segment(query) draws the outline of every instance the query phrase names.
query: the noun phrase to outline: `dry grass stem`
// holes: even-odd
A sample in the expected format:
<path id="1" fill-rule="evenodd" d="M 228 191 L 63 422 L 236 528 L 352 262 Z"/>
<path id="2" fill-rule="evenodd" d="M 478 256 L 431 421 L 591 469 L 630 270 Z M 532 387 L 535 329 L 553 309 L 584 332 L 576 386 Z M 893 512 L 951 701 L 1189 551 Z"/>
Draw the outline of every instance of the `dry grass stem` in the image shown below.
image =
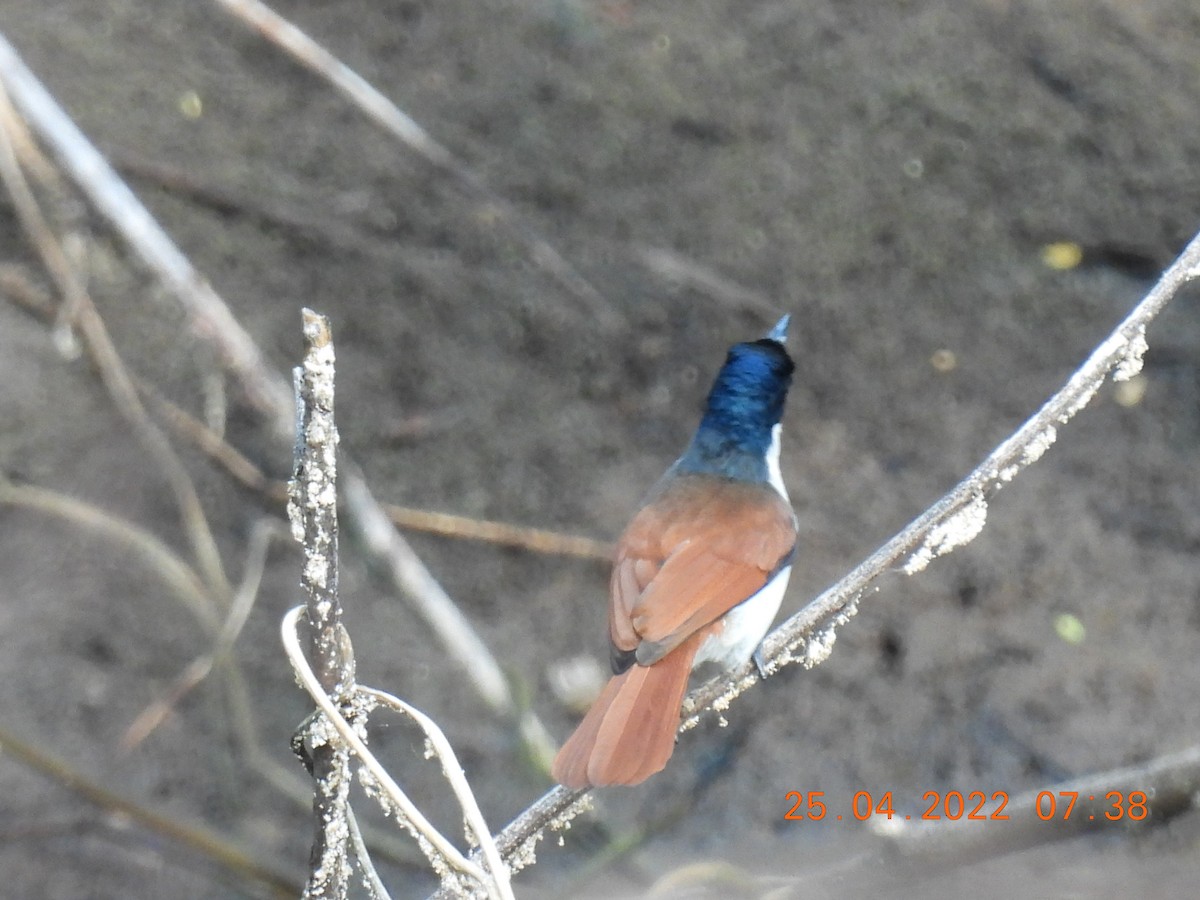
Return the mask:
<path id="1" fill-rule="evenodd" d="M 226 616 L 209 652 L 198 657 L 182 672 L 165 696 L 148 705 L 133 721 L 122 738 L 120 745 L 123 751 L 130 751 L 147 738 L 170 714 L 187 694 L 208 677 L 217 662 L 225 659 L 231 652 L 256 600 L 265 566 L 269 542 L 275 527 L 270 520 L 260 519 L 252 529 L 248 543 L 244 572 Z"/>
<path id="2" fill-rule="evenodd" d="M 486 205 L 491 213 L 501 219 L 526 247 L 532 260 L 548 272 L 586 307 L 594 326 L 614 331 L 621 326 L 620 317 L 602 295 L 539 234 L 525 222 L 513 205 L 486 185 L 483 180 L 430 135 L 419 124 L 373 86 L 299 28 L 259 0 L 214 0 L 223 8 L 333 86 L 373 121 L 440 172 L 446 174 L 472 198 Z"/>
<path id="3" fill-rule="evenodd" d="M 5 93 L 0 89 L 0 175 L 14 201 L 22 224 L 72 313 L 72 320 L 83 335 L 91 351 L 102 381 L 118 410 L 162 472 L 175 497 L 182 523 L 205 579 L 222 599 L 227 600 L 230 594 L 219 552 L 192 480 L 170 444 L 148 417 L 126 368 L 80 278 L 44 216 L 21 170 L 10 135 L 23 130 Z"/>
<path id="4" fill-rule="evenodd" d="M 290 898 L 297 896 L 299 885 L 282 872 L 284 867 L 259 861 L 245 851 L 243 841 L 236 845 L 203 827 L 181 822 L 177 812 L 165 814 L 155 812 L 91 781 L 79 772 L 35 746 L 20 740 L 0 729 L 0 752 L 39 772 L 99 807 L 127 818 L 152 834 L 187 848 L 229 871 L 239 878 L 264 885 L 275 897 Z"/>

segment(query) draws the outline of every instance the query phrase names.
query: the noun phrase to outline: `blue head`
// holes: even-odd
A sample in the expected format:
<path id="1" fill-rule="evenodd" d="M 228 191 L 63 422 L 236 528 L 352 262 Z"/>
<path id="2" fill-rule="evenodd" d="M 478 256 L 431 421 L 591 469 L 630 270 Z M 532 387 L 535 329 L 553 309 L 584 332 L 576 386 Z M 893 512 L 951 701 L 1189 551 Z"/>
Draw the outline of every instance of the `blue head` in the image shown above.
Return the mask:
<path id="1" fill-rule="evenodd" d="M 699 472 L 748 481 L 767 481 L 766 456 L 772 440 L 772 430 L 781 418 L 794 367 L 784 347 L 789 317 L 785 316 L 763 339 L 732 346 L 708 396 L 705 412 L 693 441 L 677 465 L 678 472 Z"/>

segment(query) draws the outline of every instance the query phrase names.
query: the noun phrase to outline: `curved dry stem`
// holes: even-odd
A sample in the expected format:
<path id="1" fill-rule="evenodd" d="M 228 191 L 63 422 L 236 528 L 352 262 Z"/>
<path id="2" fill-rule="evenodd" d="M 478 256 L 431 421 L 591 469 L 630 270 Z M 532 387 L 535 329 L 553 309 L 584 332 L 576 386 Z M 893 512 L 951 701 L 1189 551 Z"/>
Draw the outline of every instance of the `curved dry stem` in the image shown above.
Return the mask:
<path id="1" fill-rule="evenodd" d="M 169 588 L 169 592 L 183 604 L 209 633 L 218 633 L 220 625 L 211 596 L 195 571 L 168 546 L 154 535 L 130 522 L 83 501 L 49 489 L 13 484 L 0 476 L 0 504 L 26 508 L 66 521 L 94 532 L 107 540 L 114 541 L 142 559 L 151 571 Z"/>
<path id="2" fill-rule="evenodd" d="M 251 530 L 242 580 L 235 592 L 230 608 L 209 652 L 198 657 L 182 672 L 166 695 L 149 704 L 132 722 L 121 739 L 120 748 L 127 753 L 142 742 L 161 724 L 184 697 L 210 674 L 216 662 L 228 656 L 243 628 L 256 599 L 264 570 L 270 538 L 276 527 L 270 520 L 260 519 Z"/>
<path id="3" fill-rule="evenodd" d="M 350 844 L 360 867 L 363 884 L 371 900 L 390 900 L 390 895 L 377 872 L 371 857 L 356 817 L 352 809 L 347 809 L 347 820 Z"/>
<path id="4" fill-rule="evenodd" d="M 168 815 L 155 812 L 90 780 L 70 766 L 44 752 L 40 748 L 20 740 L 0 728 L 0 752 L 39 772 L 103 809 L 121 814 L 148 831 L 200 854 L 241 877 L 262 883 L 276 896 L 283 898 L 295 897 L 300 889 L 278 866 L 264 864 L 222 837 L 200 826 L 183 823 L 175 811 Z"/>
<path id="5" fill-rule="evenodd" d="M 427 843 L 421 845 L 433 865 L 440 871 L 452 868 L 483 886 L 492 881 L 482 868 L 468 859 L 428 821 L 374 756 L 351 724 L 327 695 L 303 654 L 298 635 L 300 617 L 305 613 L 304 607 L 298 606 L 289 611 L 282 621 L 281 634 L 285 651 L 299 681 L 347 748 L 357 756 L 401 822 Z"/>
<path id="6" fill-rule="evenodd" d="M 474 835 L 489 869 L 505 897 L 511 896 L 508 870 L 501 858 L 489 828 L 450 743 L 436 722 L 415 707 L 384 691 L 364 687 L 359 689 L 376 702 L 414 720 L 425 734 L 432 749 L 442 765 L 443 772 L 458 801 L 466 822 Z"/>
<path id="7" fill-rule="evenodd" d="M 174 495 L 182 523 L 205 579 L 224 598 L 229 597 L 230 589 L 216 544 L 192 480 L 170 444 L 146 414 L 132 381 L 100 316 L 67 255 L 53 233 L 23 175 L 10 136 L 15 131 L 23 132 L 25 128 L 14 125 L 16 114 L 5 91 L 0 87 L 0 175 L 14 201 L 21 222 L 64 298 L 64 307 L 70 311 L 91 350 L 103 383 L 122 417 L 132 426 L 134 433 L 161 471 Z"/>

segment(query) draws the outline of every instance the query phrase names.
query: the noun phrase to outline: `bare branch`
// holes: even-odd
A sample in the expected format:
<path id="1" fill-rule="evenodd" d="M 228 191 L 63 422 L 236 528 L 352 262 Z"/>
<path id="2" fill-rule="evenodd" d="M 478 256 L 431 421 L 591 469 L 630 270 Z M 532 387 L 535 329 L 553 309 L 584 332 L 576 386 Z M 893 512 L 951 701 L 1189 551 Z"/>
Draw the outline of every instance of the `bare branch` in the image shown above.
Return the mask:
<path id="1" fill-rule="evenodd" d="M 355 728 L 329 699 L 302 653 L 296 633 L 304 607 L 296 607 L 285 616 L 281 626 L 281 636 L 289 659 L 301 683 L 313 698 L 331 729 L 325 740 L 341 739 L 348 753 L 353 752 L 363 764 L 365 772 L 359 773 L 369 787 L 378 789 L 377 799 L 383 798 L 386 810 L 395 814 L 399 822 L 416 836 L 421 848 L 440 875 L 445 879 L 453 869 L 481 885 L 490 881 L 486 872 L 475 863 L 463 856 L 453 844 L 432 825 L 369 750 Z M 358 706 L 357 712 L 364 716 L 374 704 L 363 696 L 351 702 Z"/>
<path id="2" fill-rule="evenodd" d="M 306 351 L 302 365 L 295 370 L 297 413 L 297 442 L 288 505 L 293 537 L 302 545 L 304 557 L 301 581 L 307 600 L 304 610 L 308 629 L 308 656 L 314 661 L 316 695 L 319 708 L 333 711 L 308 723 L 314 791 L 313 807 L 316 829 L 310 860 L 310 872 L 304 895 L 307 900 L 321 898 L 344 900 L 349 896 L 349 792 L 352 781 L 349 752 L 342 743 L 330 739 L 330 719 L 342 719 L 341 707 L 353 718 L 359 718 L 352 702 L 355 690 L 353 654 L 341 620 L 343 614 L 338 588 L 337 450 L 338 436 L 334 415 L 334 352 L 327 318 L 306 309 L 302 313 Z"/>

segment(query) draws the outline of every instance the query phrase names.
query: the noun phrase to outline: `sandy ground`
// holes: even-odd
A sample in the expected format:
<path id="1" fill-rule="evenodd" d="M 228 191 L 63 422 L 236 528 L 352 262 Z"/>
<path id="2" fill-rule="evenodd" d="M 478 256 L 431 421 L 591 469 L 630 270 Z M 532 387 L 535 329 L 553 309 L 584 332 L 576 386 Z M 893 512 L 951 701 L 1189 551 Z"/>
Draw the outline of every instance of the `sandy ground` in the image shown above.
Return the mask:
<path id="1" fill-rule="evenodd" d="M 419 120 L 601 291 L 608 326 L 536 264 L 500 218 L 378 131 L 330 90 L 210 4 L 127 0 L 5 0 L 0 27 L 223 295 L 281 373 L 298 361 L 300 306 L 331 315 L 339 354 L 338 412 L 344 440 L 385 500 L 610 539 L 686 440 L 723 350 L 791 311 L 798 370 L 785 426 L 784 467 L 804 541 L 784 611 L 796 610 L 942 494 L 1052 393 L 1142 294 L 1200 225 L 1200 12 L 1189 0 L 915 3 L 740 0 L 284 3 L 279 7 Z M 1186 896 L 1200 871 L 1194 814 L 1133 832 L 1121 826 L 901 883 L 887 867 L 830 876 L 862 843 L 857 822 L 787 823 L 787 791 L 819 791 L 843 810 L 857 791 L 892 792 L 898 807 L 917 813 L 925 791 L 1023 791 L 1188 747 L 1200 736 L 1200 505 L 1196 303 L 1184 296 L 1153 327 L 1140 393 L 1119 397 L 1107 386 L 1034 468 L 996 498 L 982 536 L 916 578 L 887 578 L 817 670 L 789 669 L 682 743 L 668 771 L 639 789 L 613 791 L 518 883 L 520 896 L 637 894 L 679 867 L 724 862 L 747 874 L 809 879 L 809 895 L 1036 896 Z M 245 766 L 218 683 L 206 684 L 134 752 L 117 747 L 127 725 L 207 644 L 202 632 L 139 560 L 101 537 L 33 512 L 0 508 L 0 725 L 138 803 L 214 830 L 301 880 L 311 829 L 306 813 Z M 7 479 L 67 493 L 134 522 L 187 552 L 169 493 L 85 362 L 63 360 L 41 322 L 0 302 L 0 466 Z M 0 760 L 0 865 L 6 897 L 256 897 L 255 888 L 8 759 Z M 604 660 L 604 566 L 414 533 L 412 541 L 558 738 L 576 720 L 549 689 L 548 669 L 580 654 Z M 513 730 L 473 697 L 419 619 L 370 574 L 347 539 L 343 590 L 363 681 L 403 694 L 445 725 L 494 825 L 505 823 L 549 786 L 521 755 Z M 92 217 L 90 286 L 130 368 L 197 413 L 213 360 L 108 229 Z M 281 543 L 272 550 L 260 596 L 237 650 L 267 753 L 289 770 L 288 737 L 307 710 L 278 647 L 277 620 L 297 599 L 298 553 Z M 186 451 L 231 575 L 239 576 L 252 523 L 272 507 Z M 450 823 L 449 806 L 412 734 L 395 725 L 376 740 L 419 799 Z M 287 474 L 291 449 L 266 438 L 235 392 L 229 396 L 229 438 L 271 475 Z M 0 257 L 41 276 L 6 199 L 0 201 Z M 417 866 L 386 865 L 395 896 L 422 896 L 432 882 Z M 663 254 L 716 277 L 717 287 L 665 276 Z M 1045 264 L 1045 247 L 1078 243 L 1083 262 L 1064 271 Z M 706 896 L 761 896 L 763 886 L 738 875 Z M 1065 642 L 1054 626 L 1066 614 L 1083 624 L 1083 641 Z M 616 857 L 603 855 L 612 840 L 635 845 Z"/>

